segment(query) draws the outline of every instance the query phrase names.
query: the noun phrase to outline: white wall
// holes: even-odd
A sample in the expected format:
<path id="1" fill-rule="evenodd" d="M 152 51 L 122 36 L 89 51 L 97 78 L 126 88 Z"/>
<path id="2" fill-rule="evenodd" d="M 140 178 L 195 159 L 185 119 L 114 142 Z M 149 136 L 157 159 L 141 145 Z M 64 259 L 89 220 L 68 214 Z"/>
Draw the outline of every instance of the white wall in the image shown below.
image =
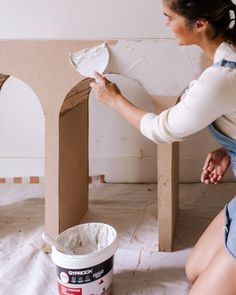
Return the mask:
<path id="1" fill-rule="evenodd" d="M 6 1 L 0 0 L 0 38 L 11 39 L 15 38 L 26 39 L 98 39 L 121 38 L 158 38 L 171 37 L 170 31 L 164 26 L 164 18 L 162 14 L 161 1 L 153 0 L 99 0 L 43 0 L 39 1 L 35 0 L 8 0 Z"/>

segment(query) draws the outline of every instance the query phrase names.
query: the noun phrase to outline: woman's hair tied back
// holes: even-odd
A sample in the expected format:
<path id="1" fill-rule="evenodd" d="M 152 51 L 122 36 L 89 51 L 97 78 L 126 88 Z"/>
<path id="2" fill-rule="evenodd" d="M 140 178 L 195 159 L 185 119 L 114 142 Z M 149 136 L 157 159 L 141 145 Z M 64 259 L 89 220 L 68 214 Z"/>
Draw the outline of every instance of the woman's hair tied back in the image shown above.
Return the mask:
<path id="1" fill-rule="evenodd" d="M 236 45 L 236 23 L 235 25 L 236 17 L 236 0 L 164 0 L 169 7 L 174 11 L 185 18 L 187 23 L 190 27 L 194 25 L 198 20 L 202 19 L 207 20 L 210 26 L 212 33 L 212 38 L 220 36 L 227 42 L 233 45 Z"/>

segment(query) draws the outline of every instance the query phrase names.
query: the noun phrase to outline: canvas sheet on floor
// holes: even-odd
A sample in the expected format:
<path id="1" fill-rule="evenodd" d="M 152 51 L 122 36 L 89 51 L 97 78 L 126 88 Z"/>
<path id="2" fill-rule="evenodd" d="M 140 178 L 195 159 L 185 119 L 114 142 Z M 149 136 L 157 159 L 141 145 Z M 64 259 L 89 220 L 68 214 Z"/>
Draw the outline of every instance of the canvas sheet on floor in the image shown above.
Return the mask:
<path id="1" fill-rule="evenodd" d="M 224 204 L 236 194 L 236 183 L 225 183 L 220 185 L 184 184 L 180 186 L 180 204 L 173 253 L 163 253 L 157 252 L 157 217 L 156 184 L 94 184 L 90 185 L 90 209 L 82 222 L 102 222 L 110 224 L 117 229 L 119 237 L 119 247 L 115 255 L 113 286 L 113 295 L 137 294 L 156 295 L 183 295 L 188 294 L 189 286 L 185 276 L 184 265 L 192 247 L 209 222 L 223 208 Z M 43 245 L 41 234 L 44 230 L 44 184 L 0 184 L 0 295 L 50 295 L 57 294 L 56 270 L 50 256 L 45 254 L 42 249 Z"/>

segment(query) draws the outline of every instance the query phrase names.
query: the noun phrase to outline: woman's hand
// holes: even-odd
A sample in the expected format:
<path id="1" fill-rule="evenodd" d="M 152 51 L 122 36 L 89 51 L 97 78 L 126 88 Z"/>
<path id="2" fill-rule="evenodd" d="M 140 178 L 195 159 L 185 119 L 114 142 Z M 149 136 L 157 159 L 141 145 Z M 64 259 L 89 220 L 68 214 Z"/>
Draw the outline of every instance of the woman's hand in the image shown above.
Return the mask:
<path id="1" fill-rule="evenodd" d="M 95 81 L 90 84 L 91 88 L 95 91 L 97 99 L 111 107 L 121 114 L 129 123 L 139 130 L 140 124 L 141 119 L 147 112 L 137 107 L 124 97 L 122 95 L 118 87 L 113 83 L 101 75 L 96 72 L 94 74 Z"/>
<path id="2" fill-rule="evenodd" d="M 116 102 L 121 94 L 121 93 L 119 89 L 115 83 L 113 83 L 98 73 L 96 71 L 94 74 L 95 82 L 90 83 L 90 87 L 95 91 L 97 99 L 102 102 L 108 105 L 113 108 L 115 108 Z"/>
<path id="3" fill-rule="evenodd" d="M 207 184 L 211 183 L 216 184 L 221 182 L 230 164 L 230 157 L 227 152 L 225 148 L 220 148 L 208 154 L 208 155 L 205 162 L 203 167 L 203 171 L 201 177 L 201 182 L 203 182 Z"/>

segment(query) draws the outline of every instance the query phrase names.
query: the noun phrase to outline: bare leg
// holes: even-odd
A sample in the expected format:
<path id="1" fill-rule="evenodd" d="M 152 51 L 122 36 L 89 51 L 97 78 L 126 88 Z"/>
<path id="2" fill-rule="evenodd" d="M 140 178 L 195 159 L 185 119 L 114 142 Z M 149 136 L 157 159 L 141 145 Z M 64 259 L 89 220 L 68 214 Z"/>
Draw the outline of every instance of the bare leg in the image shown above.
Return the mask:
<path id="1" fill-rule="evenodd" d="M 190 256 L 187 261 L 186 268 L 186 274 L 188 279 L 193 283 L 207 267 L 217 254 L 220 251 L 224 248 L 224 233 L 223 229 L 224 225 L 224 211 L 222 210 L 215 218 L 208 227 L 202 235 L 196 244 Z"/>
<path id="2" fill-rule="evenodd" d="M 236 295 L 236 261 L 227 251 L 224 246 L 215 256 L 208 265 L 205 269 L 200 275 L 193 285 L 190 291 L 189 295 L 201 295 L 205 294 L 210 295 Z"/>

